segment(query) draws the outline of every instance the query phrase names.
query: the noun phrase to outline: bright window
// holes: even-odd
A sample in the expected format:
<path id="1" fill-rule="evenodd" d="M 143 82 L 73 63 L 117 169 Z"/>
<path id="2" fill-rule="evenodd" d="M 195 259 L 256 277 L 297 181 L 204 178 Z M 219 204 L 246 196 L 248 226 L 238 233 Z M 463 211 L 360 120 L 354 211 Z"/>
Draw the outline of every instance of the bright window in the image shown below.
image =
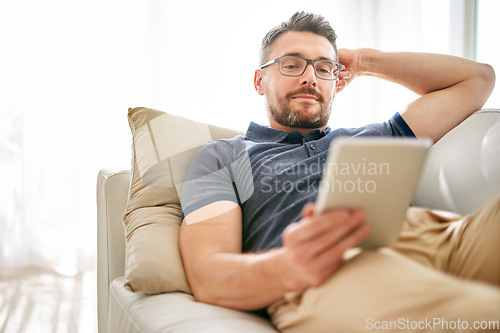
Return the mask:
<path id="1" fill-rule="evenodd" d="M 477 33 L 476 56 L 477 61 L 490 64 L 496 70 L 497 82 L 496 87 L 486 104 L 485 107 L 496 108 L 500 108 L 500 91 L 498 79 L 500 76 L 500 43 L 498 43 L 498 36 L 499 32 L 498 23 L 498 14 L 500 11 L 500 2 L 496 0 L 479 0 L 477 10 Z"/>

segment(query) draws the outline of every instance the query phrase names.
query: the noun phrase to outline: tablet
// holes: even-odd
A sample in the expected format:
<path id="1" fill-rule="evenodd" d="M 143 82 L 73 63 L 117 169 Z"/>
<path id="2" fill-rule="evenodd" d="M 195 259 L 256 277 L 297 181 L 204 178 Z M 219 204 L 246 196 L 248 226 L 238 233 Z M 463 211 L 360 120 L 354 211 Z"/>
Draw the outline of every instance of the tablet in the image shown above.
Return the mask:
<path id="1" fill-rule="evenodd" d="M 331 143 L 320 185 L 316 206 L 316 213 L 333 208 L 358 208 L 364 210 L 366 214 L 366 220 L 372 227 L 372 233 L 360 246 L 366 249 L 375 249 L 380 247 L 393 245 L 397 239 L 405 213 L 415 193 L 426 154 L 432 143 L 430 139 L 366 137 L 337 138 Z"/>

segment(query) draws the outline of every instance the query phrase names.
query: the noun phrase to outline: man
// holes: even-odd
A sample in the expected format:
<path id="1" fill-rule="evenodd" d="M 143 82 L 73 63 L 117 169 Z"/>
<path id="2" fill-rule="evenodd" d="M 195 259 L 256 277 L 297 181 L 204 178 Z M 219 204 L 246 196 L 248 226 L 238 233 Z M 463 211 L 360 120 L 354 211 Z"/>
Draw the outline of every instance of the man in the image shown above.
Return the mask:
<path id="1" fill-rule="evenodd" d="M 451 56 L 408 53 L 385 53 L 369 49 L 337 51 L 334 31 L 321 16 L 297 12 L 290 20 L 270 31 L 263 40 L 260 69 L 255 72 L 255 90 L 266 98 L 270 128 L 251 123 L 246 136 L 211 143 L 203 147 L 195 158 L 183 189 L 182 200 L 184 218 L 180 233 L 180 248 L 187 276 L 196 300 L 242 310 L 267 309 L 273 322 L 280 331 L 307 332 L 355 332 L 405 316 L 414 322 L 431 317 L 453 320 L 498 320 L 500 311 L 499 263 L 494 261 L 500 249 L 497 236 L 485 242 L 475 242 L 481 235 L 499 233 L 497 201 L 482 209 L 492 216 L 470 218 L 466 221 L 432 214 L 422 210 L 414 210 L 407 219 L 425 220 L 421 228 L 425 230 L 427 221 L 443 227 L 443 234 L 454 234 L 445 243 L 450 254 L 441 260 L 455 263 L 446 269 L 425 266 L 415 262 L 435 239 L 423 236 L 410 227 L 394 248 L 362 253 L 346 260 L 346 250 L 355 247 L 371 233 L 363 212 L 358 210 L 334 209 L 318 215 L 313 214 L 317 188 L 329 143 L 338 136 L 390 136 L 429 137 L 436 141 L 485 103 L 494 86 L 494 72 L 490 66 Z M 358 75 L 374 75 L 400 84 L 421 95 L 401 115 L 397 113 L 388 122 L 368 125 L 357 129 L 329 129 L 327 125 L 334 96 Z M 467 261 L 477 262 L 480 255 L 484 263 L 472 273 L 462 273 L 459 268 Z M 459 242 L 470 237 L 469 253 L 478 253 L 477 257 L 460 256 Z M 439 247 L 432 255 L 444 257 Z M 452 277 L 450 271 L 464 280 Z M 473 222 L 481 227 L 469 227 Z M 479 279 L 488 283 L 471 282 Z M 312 165 L 321 166 L 313 171 Z"/>

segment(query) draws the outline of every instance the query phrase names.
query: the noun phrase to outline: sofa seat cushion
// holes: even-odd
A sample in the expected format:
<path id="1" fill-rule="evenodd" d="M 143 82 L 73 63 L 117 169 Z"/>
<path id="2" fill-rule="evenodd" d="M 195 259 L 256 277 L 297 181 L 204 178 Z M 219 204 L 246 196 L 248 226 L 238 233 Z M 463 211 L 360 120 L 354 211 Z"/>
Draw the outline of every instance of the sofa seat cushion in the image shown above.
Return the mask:
<path id="1" fill-rule="evenodd" d="M 125 286 L 124 277 L 116 278 L 111 284 L 110 291 L 108 332 L 134 333 L 141 332 L 147 333 L 166 332 L 178 333 L 199 332 L 236 332 L 240 333 L 269 332 L 277 332 L 269 321 L 249 313 L 219 307 L 194 301 L 193 295 L 180 292 L 175 292 L 153 295 L 133 292 L 129 287 Z"/>

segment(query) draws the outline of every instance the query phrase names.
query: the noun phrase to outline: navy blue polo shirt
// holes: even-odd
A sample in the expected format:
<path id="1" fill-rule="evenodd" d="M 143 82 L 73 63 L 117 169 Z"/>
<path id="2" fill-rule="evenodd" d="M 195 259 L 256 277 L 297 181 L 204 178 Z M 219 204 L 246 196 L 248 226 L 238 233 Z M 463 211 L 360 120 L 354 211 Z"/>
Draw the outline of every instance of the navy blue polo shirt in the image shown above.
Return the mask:
<path id="1" fill-rule="evenodd" d="M 332 130 L 328 127 L 324 131 L 315 130 L 304 136 L 299 131 L 285 132 L 251 122 L 245 135 L 226 140 L 220 140 L 208 143 L 199 150 L 192 163 L 182 190 L 181 203 L 184 216 L 197 209 L 211 203 L 222 200 L 237 202 L 242 211 L 242 252 L 257 252 L 281 246 L 281 235 L 286 226 L 300 219 L 303 206 L 307 203 L 315 201 L 329 146 L 333 139 L 343 136 L 402 136 L 415 137 L 414 133 L 398 113 L 397 113 L 386 122 L 371 124 L 357 128 L 343 128 Z"/>

